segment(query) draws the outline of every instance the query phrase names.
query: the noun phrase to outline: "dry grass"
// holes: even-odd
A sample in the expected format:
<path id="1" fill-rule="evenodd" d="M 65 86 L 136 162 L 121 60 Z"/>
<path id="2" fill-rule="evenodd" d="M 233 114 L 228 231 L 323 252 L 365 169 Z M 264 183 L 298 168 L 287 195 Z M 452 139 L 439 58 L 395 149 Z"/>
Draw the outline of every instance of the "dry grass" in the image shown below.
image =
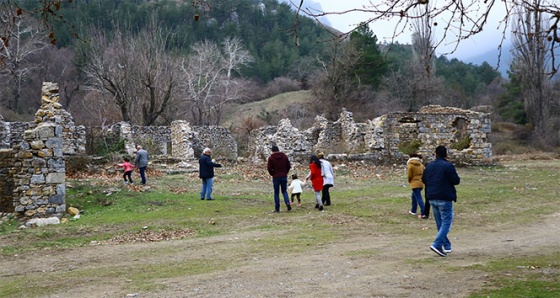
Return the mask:
<path id="1" fill-rule="evenodd" d="M 230 127 L 240 122 L 240 119 L 248 117 L 257 117 L 262 116 L 267 112 L 271 115 L 280 115 L 282 111 L 291 106 L 307 106 L 312 99 L 311 91 L 307 90 L 302 91 L 298 91 L 283 93 L 265 100 L 243 104 L 233 104 L 225 108 L 224 114 L 225 118 L 222 125 L 225 127 Z"/>

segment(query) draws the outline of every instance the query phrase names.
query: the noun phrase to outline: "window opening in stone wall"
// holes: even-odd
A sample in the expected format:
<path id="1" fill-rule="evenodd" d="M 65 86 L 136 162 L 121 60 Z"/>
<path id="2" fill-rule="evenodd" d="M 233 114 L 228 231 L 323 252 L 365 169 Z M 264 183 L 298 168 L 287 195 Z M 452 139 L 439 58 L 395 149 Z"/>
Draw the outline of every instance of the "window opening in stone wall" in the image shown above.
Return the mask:
<path id="1" fill-rule="evenodd" d="M 398 145 L 399 151 L 407 155 L 413 153 L 417 153 L 422 144 L 421 143 L 418 136 L 419 134 L 419 126 L 418 124 L 420 121 L 412 117 L 403 117 L 397 122 L 402 123 L 398 128 L 398 137 L 399 135 Z"/>

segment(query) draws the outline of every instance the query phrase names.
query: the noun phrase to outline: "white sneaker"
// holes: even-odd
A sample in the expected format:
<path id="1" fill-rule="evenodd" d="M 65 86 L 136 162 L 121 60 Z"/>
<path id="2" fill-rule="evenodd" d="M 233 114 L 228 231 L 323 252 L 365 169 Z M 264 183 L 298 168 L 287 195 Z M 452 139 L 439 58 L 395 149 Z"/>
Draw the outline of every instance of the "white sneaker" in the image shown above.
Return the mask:
<path id="1" fill-rule="evenodd" d="M 449 253 L 452 252 L 452 249 L 446 250 L 448 249 L 443 249 L 444 254 L 445 253 Z"/>

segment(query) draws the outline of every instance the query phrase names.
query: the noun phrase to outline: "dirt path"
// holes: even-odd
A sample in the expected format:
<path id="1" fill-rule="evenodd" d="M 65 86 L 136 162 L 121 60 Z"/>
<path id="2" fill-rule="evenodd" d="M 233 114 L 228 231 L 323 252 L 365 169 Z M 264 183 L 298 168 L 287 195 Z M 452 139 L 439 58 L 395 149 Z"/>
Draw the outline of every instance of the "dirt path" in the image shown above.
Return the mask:
<path id="1" fill-rule="evenodd" d="M 560 243 L 560 238 L 552 235 L 560 235 L 560 212 L 539 220 L 530 226 L 516 227 L 511 231 L 506 227 L 492 227 L 484 231 L 470 230 L 461 233 L 452 230 L 451 235 L 454 251 L 446 258 L 441 258 L 428 250 L 432 237 L 420 238 L 413 236 L 378 234 L 374 231 L 354 230 L 343 239 L 325 243 L 305 252 L 279 252 L 275 256 L 258 253 L 244 254 L 238 251 L 271 232 L 257 231 L 205 238 L 189 238 L 181 240 L 139 244 L 99 245 L 58 251 L 50 250 L 37 262 L 37 252 L 1 258 L 0 276 L 24 276 L 28 274 L 54 273 L 68 274 L 73 271 L 92 270 L 99 273 L 98 278 L 83 280 L 77 275 L 63 292 L 44 297 L 464 297 L 485 284 L 486 275 L 472 270 L 448 270 L 449 266 L 458 268 L 481 264 L 506 256 L 510 257 L 548 253 L 556 250 Z M 126 285 L 132 281 L 125 278 L 126 268 L 137 265 L 194 262 L 199 259 L 228 259 L 235 258 L 235 265 L 213 272 L 183 277 L 159 278 L 159 288 L 136 293 L 127 292 Z M 107 272 L 123 270 L 122 277 L 116 278 Z M 425 225 L 434 225 L 431 221 L 425 221 Z"/>

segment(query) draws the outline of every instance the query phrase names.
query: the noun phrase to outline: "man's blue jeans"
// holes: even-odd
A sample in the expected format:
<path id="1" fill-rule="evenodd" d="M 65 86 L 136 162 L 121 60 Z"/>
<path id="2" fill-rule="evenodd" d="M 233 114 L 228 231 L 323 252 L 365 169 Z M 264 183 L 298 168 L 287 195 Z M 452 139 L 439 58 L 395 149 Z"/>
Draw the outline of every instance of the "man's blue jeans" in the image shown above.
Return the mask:
<path id="1" fill-rule="evenodd" d="M 420 210 L 421 214 L 424 214 L 424 210 L 425 208 L 424 203 L 422 197 L 422 193 L 421 195 L 422 188 L 414 188 L 413 190 L 412 188 L 411 202 L 412 200 L 411 212 L 416 213 L 417 213 L 417 206 L 420 206 Z"/>
<path id="2" fill-rule="evenodd" d="M 146 184 L 146 177 L 145 172 L 147 167 L 141 167 L 139 168 L 141 179 L 141 184 L 144 185 Z"/>
<path id="3" fill-rule="evenodd" d="M 286 205 L 290 205 L 290 203 L 287 190 L 287 181 L 288 181 L 287 177 L 273 177 L 274 198 L 275 204 L 275 211 L 279 212 L 280 208 L 280 200 L 279 195 L 281 190 Z"/>
<path id="4" fill-rule="evenodd" d="M 213 183 L 213 178 L 201 178 L 202 182 L 202 186 L 200 194 L 200 198 L 203 199 L 206 197 L 207 200 L 212 200 L 211 193 L 212 195 Z"/>
<path id="5" fill-rule="evenodd" d="M 439 200 L 429 200 L 435 219 L 438 232 L 433 244 L 434 247 L 440 250 L 443 249 L 447 250 L 451 250 L 451 243 L 447 236 L 451 228 L 454 216 L 453 205 L 453 201 Z"/>

